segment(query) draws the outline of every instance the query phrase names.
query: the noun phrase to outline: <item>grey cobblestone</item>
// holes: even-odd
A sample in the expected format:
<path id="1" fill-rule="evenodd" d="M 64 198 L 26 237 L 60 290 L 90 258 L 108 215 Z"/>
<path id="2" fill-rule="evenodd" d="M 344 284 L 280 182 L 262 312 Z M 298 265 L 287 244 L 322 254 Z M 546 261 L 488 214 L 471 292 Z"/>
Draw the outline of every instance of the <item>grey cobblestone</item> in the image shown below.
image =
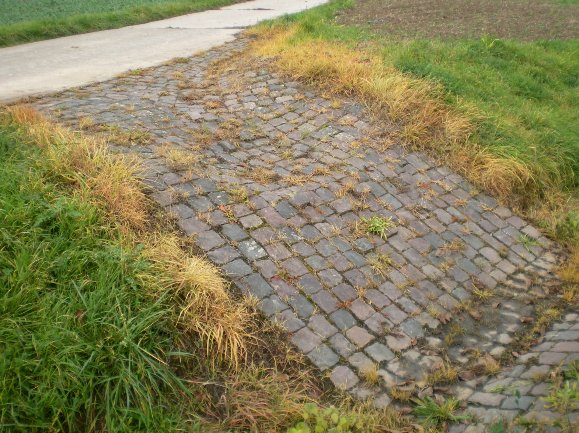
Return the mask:
<path id="1" fill-rule="evenodd" d="M 114 123 L 122 130 L 139 129 L 151 135 L 149 141 L 128 146 L 111 143 L 112 149 L 138 155 L 146 168 L 146 181 L 152 199 L 175 215 L 178 224 L 243 293 L 258 297 L 263 313 L 280 321 L 291 334 L 290 340 L 321 369 L 331 369 L 330 378 L 335 385 L 354 390 L 359 380 L 347 360 L 357 351 L 373 362 L 381 363 L 385 388 L 395 380 L 390 364 L 401 374 L 419 375 L 440 349 L 423 343 L 448 320 L 454 320 L 461 302 L 475 302 L 479 290 L 506 291 L 525 298 L 559 262 L 558 250 L 538 230 L 486 195 L 477 193 L 465 180 L 419 153 L 410 153 L 396 144 L 384 151 L 381 138 L 362 107 L 350 101 L 339 108 L 302 85 L 285 81 L 257 59 L 251 65 L 235 54 L 247 44 L 243 38 L 185 62 L 148 69 L 143 76 L 125 77 L 39 99 L 33 104 L 42 111 L 79 129 L 80 113 L 102 126 Z M 576 327 L 562 327 L 546 337 L 550 344 L 541 349 L 534 372 L 545 374 L 579 353 L 577 314 L 564 319 Z M 503 298 L 496 317 L 482 317 L 480 322 L 499 321 L 492 344 L 485 335 L 472 340 L 473 348 L 498 354 L 519 328 L 519 318 L 526 313 L 520 303 L 511 308 Z M 485 417 L 516 412 L 532 400 L 526 395 L 513 406 L 511 396 L 476 390 L 470 395 L 464 391 L 461 398 L 476 401 Z M 364 232 L 363 218 L 391 216 L 395 226 L 386 239 Z M 219 59 L 236 65 L 210 77 L 207 73 L 210 64 Z M 521 233 L 540 240 L 543 245 L 526 249 L 518 240 Z M 172 159 L 163 149 L 193 157 L 190 163 Z M 533 374 L 521 363 L 510 374 L 518 378 Z M 383 406 L 391 403 L 383 388 L 376 399 Z M 127 111 L 117 100 L 131 100 L 135 110 Z M 531 394 L 538 397 L 544 390 L 536 385 Z M 469 358 L 458 350 L 453 361 Z M 364 145 L 356 148 L 351 142 L 364 139 Z M 339 124 L 342 118 L 355 127 Z M 419 187 L 425 181 L 433 190 Z M 106 130 L 88 130 L 102 135 Z"/>

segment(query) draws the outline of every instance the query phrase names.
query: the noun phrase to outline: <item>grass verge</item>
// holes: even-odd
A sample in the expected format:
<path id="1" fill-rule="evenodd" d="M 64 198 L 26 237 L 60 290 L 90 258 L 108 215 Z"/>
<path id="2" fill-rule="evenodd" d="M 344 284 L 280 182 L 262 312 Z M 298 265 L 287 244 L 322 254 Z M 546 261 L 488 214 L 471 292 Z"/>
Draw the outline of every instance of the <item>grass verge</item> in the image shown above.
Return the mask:
<path id="1" fill-rule="evenodd" d="M 71 5 L 59 5 L 66 11 L 70 10 L 70 15 L 63 14 L 49 17 L 55 12 L 51 9 L 55 6 L 49 2 L 41 2 L 35 5 L 27 5 L 27 9 L 35 7 L 34 19 L 7 24 L 0 26 L 0 47 L 65 36 L 133 25 L 224 6 L 234 3 L 239 0 L 169 0 L 160 2 L 129 2 L 133 5 L 119 2 L 110 2 L 94 1 L 87 5 L 83 2 L 83 7 L 79 9 L 78 2 L 69 2 Z M 7 0 L 1 0 L 0 6 L 7 9 L 12 7 Z M 91 12 L 79 13 L 79 10 L 87 10 Z M 30 15 L 30 11 L 26 11 L 26 16 Z M 41 15 L 47 18 L 35 18 Z M 118 3 L 113 7 L 114 3 Z"/>
<path id="2" fill-rule="evenodd" d="M 475 40 L 395 40 L 374 34 L 360 26 L 335 25 L 335 12 L 353 5 L 351 0 L 334 0 L 327 5 L 299 14 L 263 24 L 251 32 L 259 37 L 253 47 L 258 55 L 272 58 L 279 69 L 292 77 L 320 87 L 327 93 L 352 96 L 361 101 L 378 120 L 397 123 L 395 139 L 436 156 L 477 185 L 539 222 L 552 235 L 571 246 L 579 243 L 579 223 L 577 187 L 579 183 L 579 123 L 577 101 L 577 80 L 579 41 L 524 42 L 486 38 Z"/>
<path id="3" fill-rule="evenodd" d="M 149 206 L 138 179 L 136 162 L 107 152 L 104 143 L 52 124 L 27 107 L 16 107 L 0 112 L 0 156 L 4 164 L 0 176 L 0 379 L 0 427 L 5 432 L 152 432 L 283 432 L 307 418 L 306 404 L 320 405 L 331 398 L 310 375 L 307 365 L 291 351 L 281 330 L 255 313 L 251 300 L 234 299 L 218 269 L 191 253 L 186 241 L 153 225 L 153 208 Z M 408 420 L 393 413 L 347 402 L 339 405 L 343 417 L 359 419 L 370 433 L 384 432 L 384 426 L 412 432 L 414 427 Z"/>

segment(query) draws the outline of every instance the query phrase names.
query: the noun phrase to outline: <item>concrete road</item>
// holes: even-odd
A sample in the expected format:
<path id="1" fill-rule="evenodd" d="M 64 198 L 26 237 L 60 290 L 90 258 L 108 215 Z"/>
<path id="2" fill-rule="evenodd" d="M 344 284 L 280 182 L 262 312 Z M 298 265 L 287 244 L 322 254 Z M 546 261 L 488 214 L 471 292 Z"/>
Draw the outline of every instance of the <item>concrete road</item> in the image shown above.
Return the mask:
<path id="1" fill-rule="evenodd" d="M 263 20 L 301 11 L 324 3 L 328 0 L 253 0 L 216 9 L 139 25 L 60 38 L 0 49 L 0 102 L 7 103 L 29 96 L 34 96 L 105 80 L 132 69 L 154 66 L 176 57 L 185 57 L 234 39 L 237 32 Z"/>

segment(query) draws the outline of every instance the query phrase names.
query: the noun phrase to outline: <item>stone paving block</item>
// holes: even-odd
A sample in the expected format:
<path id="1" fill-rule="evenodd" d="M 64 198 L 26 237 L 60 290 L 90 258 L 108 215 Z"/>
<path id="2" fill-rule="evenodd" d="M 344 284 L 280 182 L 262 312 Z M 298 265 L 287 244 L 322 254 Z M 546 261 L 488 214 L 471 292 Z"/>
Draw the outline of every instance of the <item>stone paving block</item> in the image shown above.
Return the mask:
<path id="1" fill-rule="evenodd" d="M 556 365 L 560 363 L 565 359 L 566 355 L 564 352 L 542 352 L 537 361 L 541 364 Z"/>
<path id="2" fill-rule="evenodd" d="M 393 304 L 386 307 L 382 310 L 382 314 L 389 320 L 394 324 L 398 324 L 405 320 L 407 316 L 408 315 L 401 310 L 395 305 Z"/>
<path id="3" fill-rule="evenodd" d="M 180 229 L 188 235 L 198 235 L 201 233 L 208 231 L 210 227 L 206 224 L 193 217 L 194 218 L 181 219 L 177 222 Z"/>
<path id="4" fill-rule="evenodd" d="M 234 278 L 245 276 L 251 274 L 252 270 L 250 266 L 246 264 L 243 260 L 237 259 L 226 264 L 223 268 L 226 274 L 231 277 Z"/>
<path id="5" fill-rule="evenodd" d="M 348 358 L 348 363 L 352 366 L 358 371 L 362 373 L 371 369 L 375 368 L 375 362 L 371 360 L 368 356 L 361 352 L 356 352 Z"/>
<path id="6" fill-rule="evenodd" d="M 364 321 L 365 326 L 376 335 L 381 336 L 388 332 L 395 325 L 391 322 L 382 314 L 377 312 Z"/>
<path id="7" fill-rule="evenodd" d="M 330 346 L 332 347 L 334 351 L 344 358 L 348 358 L 357 348 L 341 333 L 337 333 L 330 338 L 329 341 Z"/>
<path id="8" fill-rule="evenodd" d="M 473 403 L 476 403 L 485 406 L 498 407 L 501 403 L 506 397 L 503 395 L 494 393 L 476 392 L 470 396 L 468 400 Z"/>
<path id="9" fill-rule="evenodd" d="M 287 304 L 285 304 L 277 295 L 273 295 L 262 299 L 258 305 L 260 310 L 268 317 L 270 317 L 288 308 Z"/>
<path id="10" fill-rule="evenodd" d="M 249 234 L 238 225 L 236 224 L 226 224 L 222 226 L 222 234 L 229 239 L 236 242 L 240 241 L 249 237 Z"/>
<path id="11" fill-rule="evenodd" d="M 356 325 L 357 321 L 349 312 L 343 309 L 339 309 L 331 314 L 330 317 L 334 324 L 342 331 L 344 331 Z"/>
<path id="12" fill-rule="evenodd" d="M 212 262 L 221 265 L 228 263 L 234 259 L 240 257 L 240 255 L 238 251 L 232 247 L 228 245 L 224 246 L 209 252 L 208 256 Z"/>
<path id="13" fill-rule="evenodd" d="M 186 219 L 194 216 L 194 212 L 189 206 L 179 203 L 180 204 L 175 204 L 168 206 L 167 211 L 175 215 L 180 219 Z"/>
<path id="14" fill-rule="evenodd" d="M 358 326 L 354 326 L 346 331 L 346 335 L 351 342 L 357 347 L 362 348 L 366 346 L 370 342 L 376 338 L 364 329 Z"/>
<path id="15" fill-rule="evenodd" d="M 318 292 L 323 289 L 323 287 L 319 280 L 312 274 L 308 273 L 300 277 L 298 281 L 298 286 L 302 289 L 304 293 L 313 294 Z"/>
<path id="16" fill-rule="evenodd" d="M 550 350 L 553 352 L 577 353 L 579 353 L 579 341 L 567 341 L 563 342 L 559 342 L 554 345 Z"/>
<path id="17" fill-rule="evenodd" d="M 239 283 L 243 292 L 250 294 L 257 297 L 257 298 L 261 299 L 273 293 L 272 287 L 264 280 L 262 276 L 256 273 L 253 273 L 241 279 Z"/>
<path id="18" fill-rule="evenodd" d="M 365 349 L 366 353 L 375 361 L 379 363 L 383 361 L 389 361 L 394 358 L 394 354 L 388 347 L 383 344 L 379 343 L 373 343 Z"/>
<path id="19" fill-rule="evenodd" d="M 286 259 L 292 256 L 292 253 L 281 243 L 274 243 L 265 246 L 265 249 L 269 255 L 272 259 L 278 261 Z"/>
<path id="20" fill-rule="evenodd" d="M 293 334 L 291 338 L 291 342 L 298 347 L 299 350 L 307 354 L 315 348 L 320 346 L 322 341 L 320 337 L 316 335 L 308 328 L 304 327 Z"/>
<path id="21" fill-rule="evenodd" d="M 314 310 L 314 306 L 305 296 L 298 294 L 293 296 L 288 299 L 288 303 L 289 303 L 300 318 L 305 319 L 309 318 L 313 314 Z"/>
<path id="22" fill-rule="evenodd" d="M 318 314 L 311 317 L 308 323 L 308 325 L 312 331 L 318 335 L 323 339 L 327 339 L 338 332 L 338 329 L 334 326 L 323 316 Z"/>
<path id="23" fill-rule="evenodd" d="M 319 278 L 324 285 L 331 288 L 341 283 L 343 279 L 341 274 L 337 270 L 330 268 L 331 269 L 326 269 L 318 273 Z"/>
<path id="24" fill-rule="evenodd" d="M 310 351 L 307 356 L 312 362 L 317 367 L 322 371 L 326 370 L 331 367 L 338 363 L 339 359 L 338 355 L 331 350 L 327 345 L 323 344 Z"/>
<path id="25" fill-rule="evenodd" d="M 338 300 L 330 293 L 326 290 L 320 290 L 320 291 L 312 295 L 311 296 L 312 301 L 323 311 L 328 314 L 335 312 L 339 308 L 338 304 Z"/>
<path id="26" fill-rule="evenodd" d="M 535 400 L 535 397 L 525 396 L 518 397 L 512 396 L 507 398 L 502 402 L 501 407 L 502 409 L 513 410 L 515 409 L 520 410 L 528 410 L 531 405 Z"/>
<path id="27" fill-rule="evenodd" d="M 376 312 L 371 306 L 369 306 L 362 298 L 355 299 L 350 305 L 349 309 L 352 314 L 360 320 L 363 321 L 367 319 Z"/>
<path id="28" fill-rule="evenodd" d="M 273 241 L 277 236 L 275 232 L 272 228 L 268 227 L 262 227 L 251 232 L 251 237 L 261 244 L 265 245 Z"/>
<path id="29" fill-rule="evenodd" d="M 368 305 L 379 310 L 383 309 L 386 306 L 391 304 L 390 299 L 379 291 L 375 289 L 370 289 L 366 292 L 365 296 L 368 302 Z"/>
<path id="30" fill-rule="evenodd" d="M 294 312 L 289 309 L 282 311 L 276 315 L 276 319 L 289 333 L 295 332 L 305 326 L 305 323 L 296 316 Z"/>
<path id="31" fill-rule="evenodd" d="M 249 240 L 243 241 L 238 244 L 238 248 L 245 257 L 250 260 L 253 261 L 266 257 L 267 256 L 266 252 L 255 240 L 251 239 Z"/>
<path id="32" fill-rule="evenodd" d="M 358 297 L 357 291 L 351 286 L 345 283 L 341 283 L 343 284 L 339 284 L 332 289 L 332 293 L 339 298 L 342 302 L 349 302 L 353 300 Z"/>
<path id="33" fill-rule="evenodd" d="M 263 220 L 255 214 L 251 214 L 243 217 L 238 220 L 245 229 L 249 229 L 256 228 L 263 224 Z"/>
<path id="34" fill-rule="evenodd" d="M 215 231 L 208 231 L 202 232 L 196 235 L 195 241 L 199 247 L 206 251 L 208 251 L 224 244 L 225 240 L 218 235 Z"/>
<path id="35" fill-rule="evenodd" d="M 355 386 L 359 381 L 358 377 L 354 373 L 351 369 L 345 366 L 340 365 L 340 366 L 335 367 L 332 371 L 330 378 L 336 387 L 347 390 Z"/>

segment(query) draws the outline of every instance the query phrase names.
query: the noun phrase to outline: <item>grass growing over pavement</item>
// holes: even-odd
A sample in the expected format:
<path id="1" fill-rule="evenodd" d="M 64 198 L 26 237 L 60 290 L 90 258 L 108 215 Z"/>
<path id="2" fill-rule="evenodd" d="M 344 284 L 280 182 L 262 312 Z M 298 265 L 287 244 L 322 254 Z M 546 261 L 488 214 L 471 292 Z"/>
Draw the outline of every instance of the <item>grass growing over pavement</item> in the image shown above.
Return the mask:
<path id="1" fill-rule="evenodd" d="M 103 143 L 51 124 L 26 107 L 3 112 L 0 124 L 0 152 L 3 163 L 0 181 L 0 347 L 3 355 L 0 360 L 0 425 L 7 431 L 194 431 L 200 417 L 206 415 L 198 408 L 210 403 L 193 398 L 195 391 L 178 372 L 177 367 L 201 372 L 203 363 L 207 374 L 237 369 L 246 355 L 249 341 L 253 338 L 252 315 L 244 302 L 234 301 L 227 295 L 225 282 L 217 270 L 203 259 L 186 254 L 174 237 L 161 234 L 151 235 L 144 229 L 148 210 L 132 161 L 109 155 Z"/>
<path id="2" fill-rule="evenodd" d="M 138 171 L 134 161 L 108 153 L 103 142 L 52 124 L 25 106 L 0 111 L 0 157 L 4 163 L 0 176 L 0 373 L 0 430 L 7 432 L 195 432 L 234 433 L 263 431 L 281 433 L 306 419 L 305 403 L 325 408 L 325 401 L 337 401 L 342 417 L 358 419 L 369 433 L 384 432 L 384 426 L 400 432 L 417 431 L 408 419 L 392 412 L 341 400 L 324 393 L 299 355 L 293 354 L 281 329 L 255 314 L 252 300 L 234 299 L 218 270 L 201 258 L 191 254 L 186 242 L 151 225 L 151 212 L 136 175 Z"/>
<path id="3" fill-rule="evenodd" d="M 349 0 L 334 0 L 327 5 L 261 25 L 254 33 L 262 36 L 254 47 L 258 54 L 275 57 L 278 67 L 294 77 L 323 87 L 325 91 L 358 97 L 377 117 L 395 121 L 399 127 L 398 138 L 413 147 L 427 150 L 449 164 L 476 184 L 537 220 L 553 235 L 572 245 L 579 240 L 579 215 L 576 210 L 579 179 L 579 119 L 577 81 L 579 66 L 579 40 L 524 42 L 488 38 L 451 40 L 435 39 L 398 40 L 373 33 L 362 26 L 335 24 L 336 12 L 355 4 Z"/>
<path id="4" fill-rule="evenodd" d="M 0 47 L 76 34 L 122 27 L 219 7 L 234 3 L 240 0 L 130 0 L 126 1 L 114 0 L 98 0 L 80 1 L 68 0 L 60 1 L 55 5 L 55 1 L 47 0 L 36 0 L 23 2 L 19 0 L 0 0 Z"/>

